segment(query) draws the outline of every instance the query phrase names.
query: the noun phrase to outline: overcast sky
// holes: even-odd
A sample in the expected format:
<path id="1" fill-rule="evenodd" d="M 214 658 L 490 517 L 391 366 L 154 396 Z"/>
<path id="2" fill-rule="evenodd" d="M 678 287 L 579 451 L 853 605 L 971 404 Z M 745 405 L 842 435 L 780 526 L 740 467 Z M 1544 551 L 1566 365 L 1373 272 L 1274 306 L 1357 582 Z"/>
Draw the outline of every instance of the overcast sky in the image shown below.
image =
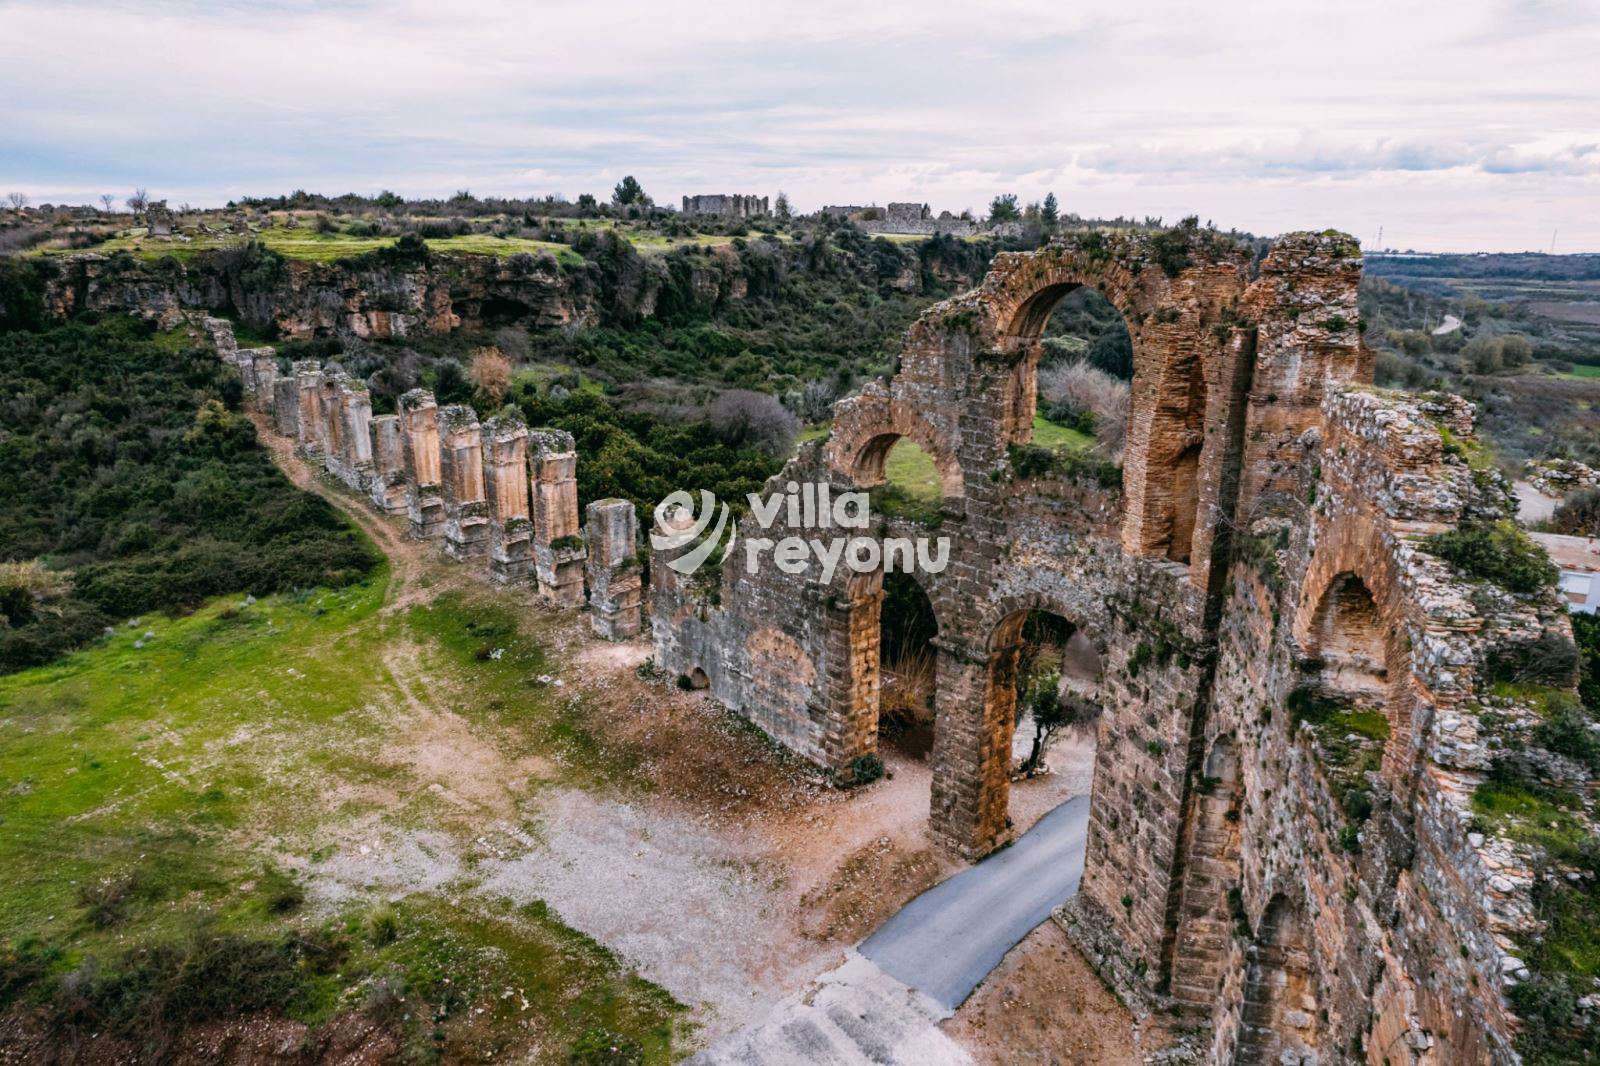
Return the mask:
<path id="1" fill-rule="evenodd" d="M 36 201 L 84 201 L 146 185 L 154 197 L 208 206 L 247 194 L 397 190 L 405 195 L 602 193 L 630 172 L 662 203 L 693 192 L 788 193 L 796 207 L 922 199 L 938 209 L 981 211 L 997 191 L 1033 201 L 1053 189 L 1066 212 L 1205 218 L 1263 234 L 1333 226 L 1396 248 L 1526 250 L 1581 251 L 1600 251 L 1600 0 L 1461 0 L 1457 2 L 1143 3 L 1139 0 L 965 3 L 814 0 L 787 10 L 750 3 L 664 1 L 548 4 L 457 0 L 448 3 L 134 2 L 103 0 L 0 0 L 0 192 L 22 190 Z"/>

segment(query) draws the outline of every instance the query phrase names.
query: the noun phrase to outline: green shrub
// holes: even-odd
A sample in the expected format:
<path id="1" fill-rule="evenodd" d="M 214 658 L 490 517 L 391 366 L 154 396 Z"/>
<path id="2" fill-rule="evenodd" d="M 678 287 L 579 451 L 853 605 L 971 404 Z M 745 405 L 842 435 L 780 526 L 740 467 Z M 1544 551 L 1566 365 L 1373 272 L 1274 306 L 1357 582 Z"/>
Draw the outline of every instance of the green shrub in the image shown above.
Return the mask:
<path id="1" fill-rule="evenodd" d="M 840 787 L 853 788 L 860 787 L 876 781 L 884 776 L 885 769 L 881 759 L 875 753 L 856 757 L 837 778 L 837 783 Z"/>
<path id="2" fill-rule="evenodd" d="M 71 571 L 71 589 L 28 606 L 9 593 L 3 600 L 8 624 L 0 627 L 0 672 L 38 665 L 91 640 L 113 621 L 150 611 L 194 605 L 211 596 L 246 590 L 258 596 L 302 587 L 346 585 L 371 573 L 380 560 L 376 552 L 326 501 L 293 488 L 258 444 L 253 425 L 224 402 L 224 385 L 231 376 L 211 351 L 159 342 L 146 326 L 120 317 L 97 324 L 72 323 L 37 333 L 0 334 L 0 450 L 0 551 L 10 561 L 45 559 Z"/>
<path id="3" fill-rule="evenodd" d="M 1424 542 L 1424 549 L 1445 560 L 1470 577 L 1488 581 L 1514 592 L 1525 594 L 1537 592 L 1554 585 L 1560 574 L 1547 554 L 1510 520 L 1494 522 L 1465 524 L 1456 529 L 1430 536 Z"/>

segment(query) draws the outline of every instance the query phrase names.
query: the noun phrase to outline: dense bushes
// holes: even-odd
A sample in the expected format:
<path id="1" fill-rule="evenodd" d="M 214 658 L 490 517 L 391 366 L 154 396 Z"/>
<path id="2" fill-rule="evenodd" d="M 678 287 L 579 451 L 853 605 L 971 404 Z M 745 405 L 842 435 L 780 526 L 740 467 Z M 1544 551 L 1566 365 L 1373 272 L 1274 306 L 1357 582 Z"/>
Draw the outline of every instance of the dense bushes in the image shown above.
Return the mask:
<path id="1" fill-rule="evenodd" d="M 590 393 L 553 389 L 541 396 L 525 390 L 517 399 L 530 425 L 559 427 L 573 434 L 582 460 L 577 469 L 580 500 L 584 503 L 609 496 L 632 500 L 647 526 L 655 505 L 671 491 L 709 489 L 736 509 L 744 509 L 746 494 L 760 489 L 767 478 L 778 471 L 787 455 L 773 455 L 754 443 L 731 444 L 714 425 L 701 419 L 667 420 L 642 411 L 623 411 L 606 398 Z"/>
<path id="2" fill-rule="evenodd" d="M 1490 523 L 1465 524 L 1456 529 L 1430 536 L 1424 543 L 1426 550 L 1448 561 L 1468 576 L 1489 581 L 1516 593 L 1532 593 L 1555 584 L 1559 574 L 1544 551 L 1508 520 Z"/>
<path id="3" fill-rule="evenodd" d="M 225 406 L 222 396 L 237 396 L 236 382 L 211 353 L 158 337 L 130 319 L 0 334 L 0 562 L 46 559 L 52 569 L 71 571 L 70 592 L 47 597 L 0 592 L 6 606 L 0 622 L 0 672 L 40 663 L 90 639 L 116 618 L 194 604 L 212 595 L 247 590 L 258 595 L 300 587 L 346 584 L 370 572 L 378 561 L 373 549 L 322 500 L 295 490 L 272 466 L 247 419 Z"/>

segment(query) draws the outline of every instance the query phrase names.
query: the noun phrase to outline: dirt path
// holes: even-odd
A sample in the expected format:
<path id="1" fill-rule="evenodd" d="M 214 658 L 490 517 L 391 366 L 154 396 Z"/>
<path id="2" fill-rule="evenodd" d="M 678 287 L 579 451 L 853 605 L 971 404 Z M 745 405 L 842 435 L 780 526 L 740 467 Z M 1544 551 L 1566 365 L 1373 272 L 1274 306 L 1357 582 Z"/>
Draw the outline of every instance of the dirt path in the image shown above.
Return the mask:
<path id="1" fill-rule="evenodd" d="M 385 607 L 386 613 L 393 613 L 423 599 L 432 598 L 418 588 L 418 579 L 437 553 L 431 546 L 411 539 L 405 534 L 402 520 L 374 514 L 368 505 L 296 453 L 294 442 L 277 434 L 266 415 L 251 411 L 249 415 L 257 430 L 258 437 L 280 469 L 296 487 L 321 497 L 345 515 L 372 540 L 389 561 L 391 572 Z"/>

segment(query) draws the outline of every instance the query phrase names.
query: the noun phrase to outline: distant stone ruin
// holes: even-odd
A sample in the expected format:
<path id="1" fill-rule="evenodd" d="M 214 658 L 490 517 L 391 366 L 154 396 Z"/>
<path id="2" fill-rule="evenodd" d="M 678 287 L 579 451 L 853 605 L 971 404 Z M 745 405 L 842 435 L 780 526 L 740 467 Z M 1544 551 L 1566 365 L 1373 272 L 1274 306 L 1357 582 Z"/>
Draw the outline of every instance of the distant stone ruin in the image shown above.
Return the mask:
<path id="1" fill-rule="evenodd" d="M 693 196 L 685 195 L 682 199 L 682 214 L 694 216 L 718 216 L 735 219 L 766 217 L 769 213 L 769 198 L 764 196 L 732 194 L 705 194 Z"/>
<path id="2" fill-rule="evenodd" d="M 841 221 L 850 221 L 866 232 L 891 234 L 971 236 L 979 232 L 979 227 L 972 220 L 955 215 L 948 211 L 941 211 L 936 218 L 927 204 L 916 202 L 892 202 L 885 208 L 850 205 L 833 205 L 822 208 L 820 213 L 825 217 Z"/>
<path id="3" fill-rule="evenodd" d="M 151 201 L 145 208 L 146 234 L 150 237 L 173 237 L 176 217 L 164 201 Z"/>
<path id="4" fill-rule="evenodd" d="M 1158 234 L 1076 233 L 1032 253 L 1002 253 L 977 289 L 929 308 L 909 331 L 894 374 L 837 403 L 829 437 L 806 444 L 765 490 L 819 483 L 836 495 L 880 486 L 895 442 L 912 440 L 934 461 L 944 496 L 936 518 L 874 512 L 871 538 L 949 536 L 952 562 L 941 574 L 915 573 L 938 622 L 930 832 L 950 850 L 975 859 L 1009 841 L 1008 794 L 1022 626 L 1032 611 L 1058 615 L 1099 651 L 1097 748 L 1082 887 L 1061 917 L 1092 962 L 1137 1010 L 1164 1008 L 1210 1031 L 1210 1062 L 1512 1063 L 1517 1025 L 1505 993 L 1526 975 L 1517 938 L 1537 931 L 1530 860 L 1477 826 L 1471 796 L 1534 712 L 1488 690 L 1492 663 L 1571 643 L 1566 614 L 1552 590 L 1517 595 L 1470 580 L 1420 547 L 1424 535 L 1512 512 L 1504 480 L 1464 461 L 1474 413 L 1465 400 L 1376 391 L 1359 324 L 1360 248 L 1343 233 L 1290 233 L 1261 261 L 1216 234 L 1181 230 Z M 848 781 L 878 752 L 883 572 L 747 570 L 739 543 L 809 534 L 782 514 L 764 530 L 750 516 L 718 569 L 682 576 L 668 565 L 688 548 L 657 549 L 651 558 L 650 611 L 657 664 L 747 718 L 781 744 Z M 1119 474 L 1032 448 L 1041 334 L 1056 304 L 1080 286 L 1097 288 L 1125 317 L 1135 352 L 1126 445 Z"/>
<path id="5" fill-rule="evenodd" d="M 439 543 L 450 559 L 482 567 L 495 584 L 536 589 L 539 600 L 556 607 L 577 607 L 585 602 L 585 561 L 595 630 L 609 639 L 626 640 L 642 631 L 640 571 L 636 554 L 637 517 L 630 501 L 611 499 L 589 505 L 589 535 L 597 554 L 592 559 L 579 523 L 575 448 L 570 433 L 552 429 L 529 430 L 518 415 L 509 412 L 481 422 L 466 405 L 438 406 L 432 393 L 417 388 L 401 396 L 395 415 L 373 416 L 368 388 L 339 368 L 301 360 L 281 377 L 273 348 L 239 349 L 230 322 L 207 316 L 200 321 L 222 360 L 239 371 L 249 400 L 305 459 L 315 461 L 381 514 L 407 518 L 411 537 Z"/>

